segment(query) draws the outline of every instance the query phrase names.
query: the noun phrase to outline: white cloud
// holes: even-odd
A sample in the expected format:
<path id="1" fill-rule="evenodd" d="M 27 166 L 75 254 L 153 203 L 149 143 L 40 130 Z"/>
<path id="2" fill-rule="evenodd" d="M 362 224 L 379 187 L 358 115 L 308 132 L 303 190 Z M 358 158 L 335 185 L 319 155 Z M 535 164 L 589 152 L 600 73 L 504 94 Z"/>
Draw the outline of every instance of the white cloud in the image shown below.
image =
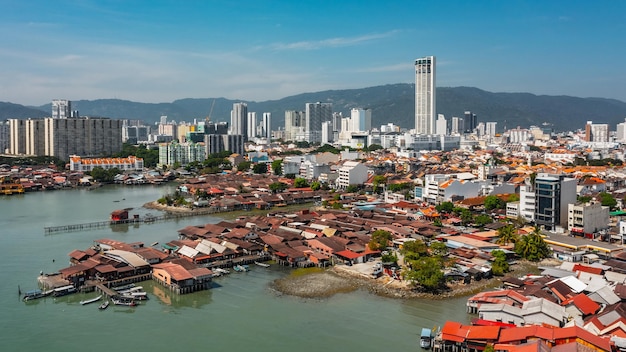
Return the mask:
<path id="1" fill-rule="evenodd" d="M 394 30 L 388 32 L 376 34 L 370 34 L 354 37 L 337 37 L 314 41 L 303 41 L 288 43 L 274 43 L 269 45 L 268 47 L 275 50 L 313 50 L 331 47 L 331 48 L 338 47 L 343 47 L 356 45 L 364 43 L 393 36 L 399 31 Z M 265 47 L 260 47 L 257 49 L 262 49 Z"/>

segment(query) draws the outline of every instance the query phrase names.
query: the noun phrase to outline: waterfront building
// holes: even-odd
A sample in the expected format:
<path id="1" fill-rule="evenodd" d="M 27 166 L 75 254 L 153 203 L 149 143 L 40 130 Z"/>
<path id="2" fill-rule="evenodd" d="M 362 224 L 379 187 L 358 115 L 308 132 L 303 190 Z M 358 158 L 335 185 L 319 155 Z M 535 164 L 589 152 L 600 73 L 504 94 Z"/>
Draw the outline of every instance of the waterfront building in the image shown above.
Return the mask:
<path id="1" fill-rule="evenodd" d="M 51 117 L 54 119 L 66 119 L 72 117 L 71 102 L 72 101 L 66 100 L 54 99 L 56 100 L 52 100 L 52 106 Z"/>
<path id="2" fill-rule="evenodd" d="M 143 158 L 138 158 L 135 156 L 129 156 L 125 158 L 82 158 L 76 155 L 72 155 L 70 158 L 70 171 L 78 171 L 87 172 L 91 171 L 96 167 L 100 167 L 104 169 L 111 169 L 116 168 L 123 172 L 126 171 L 143 171 L 144 165 Z"/>
<path id="3" fill-rule="evenodd" d="M 238 103 L 234 103 L 231 112 L 231 117 L 230 130 L 229 134 L 234 135 L 242 135 L 247 139 L 248 133 L 248 129 L 247 116 L 248 118 L 247 104 L 242 102 Z"/>
<path id="4" fill-rule="evenodd" d="M 122 120 L 116 120 L 105 118 L 86 118 L 61 119 L 45 118 L 45 138 L 44 140 L 45 146 L 43 155 L 54 156 L 63 160 L 68 160 L 70 155 L 79 155 L 84 157 L 109 156 L 122 150 Z"/>
<path id="5" fill-rule="evenodd" d="M 206 148 L 204 143 L 198 143 L 188 142 L 182 143 L 173 142 L 169 143 L 163 143 L 159 145 L 159 165 L 164 165 L 171 166 L 177 163 L 183 166 L 195 161 L 201 162 L 206 159 Z"/>
<path id="6" fill-rule="evenodd" d="M 421 134 L 430 135 L 435 134 L 436 91 L 436 65 L 434 55 L 415 59 L 415 122 L 415 129 L 417 134 Z"/>

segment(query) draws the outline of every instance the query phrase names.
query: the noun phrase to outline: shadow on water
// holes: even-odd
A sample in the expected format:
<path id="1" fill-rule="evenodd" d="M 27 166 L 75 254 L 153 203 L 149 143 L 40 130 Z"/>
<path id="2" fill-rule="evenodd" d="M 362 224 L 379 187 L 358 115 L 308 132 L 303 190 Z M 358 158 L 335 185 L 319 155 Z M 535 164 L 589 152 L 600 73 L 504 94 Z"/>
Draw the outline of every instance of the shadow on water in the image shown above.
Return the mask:
<path id="1" fill-rule="evenodd" d="M 190 308 L 198 309 L 210 304 L 213 302 L 211 290 L 221 287 L 218 283 L 213 283 L 211 289 L 180 295 L 170 291 L 164 287 L 155 283 L 151 283 L 143 286 L 146 292 L 151 292 L 153 296 L 163 304 L 175 309 Z"/>

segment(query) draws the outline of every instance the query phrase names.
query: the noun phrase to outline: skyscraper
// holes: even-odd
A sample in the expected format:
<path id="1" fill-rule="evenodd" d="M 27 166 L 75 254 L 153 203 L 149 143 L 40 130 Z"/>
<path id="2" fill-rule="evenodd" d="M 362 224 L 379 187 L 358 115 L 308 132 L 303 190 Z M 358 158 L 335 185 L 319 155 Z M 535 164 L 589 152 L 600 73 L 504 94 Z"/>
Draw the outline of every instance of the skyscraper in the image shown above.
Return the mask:
<path id="1" fill-rule="evenodd" d="M 262 127 L 261 125 L 262 131 L 262 137 L 266 138 L 266 142 L 267 140 L 268 144 L 271 140 L 271 113 L 267 112 L 263 112 L 262 123 Z"/>
<path id="2" fill-rule="evenodd" d="M 477 115 L 473 113 L 470 111 L 465 111 L 463 120 L 464 122 L 464 133 L 473 133 L 474 129 L 476 128 L 478 123 L 477 119 Z"/>
<path id="3" fill-rule="evenodd" d="M 247 103 L 233 103 L 233 110 L 231 110 L 231 124 L 230 135 L 242 135 L 247 138 Z"/>
<path id="4" fill-rule="evenodd" d="M 72 117 L 71 112 L 72 114 L 71 105 L 71 101 L 67 100 L 60 100 L 56 99 L 52 101 L 52 113 L 51 117 L 55 119 L 66 119 Z"/>
<path id="5" fill-rule="evenodd" d="M 247 136 L 249 140 L 253 138 L 257 137 L 257 124 L 258 124 L 257 120 L 257 116 L 256 112 L 248 112 L 247 115 Z"/>
<path id="6" fill-rule="evenodd" d="M 435 134 L 436 89 L 435 82 L 436 77 L 435 72 L 435 56 L 428 56 L 426 57 L 415 59 L 415 72 L 416 76 L 415 93 L 415 128 L 417 134 Z"/>
<path id="7" fill-rule="evenodd" d="M 332 121 L 332 103 L 324 103 L 319 102 L 315 103 L 306 103 L 305 140 L 310 143 L 321 142 L 322 123 L 326 121 Z"/>

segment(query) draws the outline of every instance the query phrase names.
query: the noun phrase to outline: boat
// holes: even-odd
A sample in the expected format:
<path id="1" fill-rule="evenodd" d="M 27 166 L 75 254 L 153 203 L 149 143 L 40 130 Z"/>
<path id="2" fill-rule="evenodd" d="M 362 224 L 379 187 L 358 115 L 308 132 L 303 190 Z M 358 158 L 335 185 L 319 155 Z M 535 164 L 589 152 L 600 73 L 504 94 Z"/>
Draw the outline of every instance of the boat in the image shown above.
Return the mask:
<path id="1" fill-rule="evenodd" d="M 35 290 L 28 291 L 24 294 L 23 299 L 23 301 L 28 301 L 37 299 L 45 297 L 49 295 L 54 291 L 51 290 L 47 291 L 43 291 L 39 289 L 35 289 Z"/>
<path id="2" fill-rule="evenodd" d="M 77 289 L 72 285 L 66 285 L 68 286 L 64 286 L 57 288 L 55 288 L 52 293 L 53 296 L 56 297 L 64 296 L 69 294 L 77 292 Z"/>
<path id="3" fill-rule="evenodd" d="M 269 268 L 270 266 L 270 264 L 260 262 L 256 261 L 253 263 L 258 266 L 264 267 L 265 268 Z"/>
<path id="4" fill-rule="evenodd" d="M 135 287 L 136 285 L 132 283 L 127 285 L 117 286 L 112 288 L 113 290 L 118 291 L 128 290 Z"/>
<path id="5" fill-rule="evenodd" d="M 215 268 L 211 270 L 218 274 L 223 275 L 230 274 L 230 271 L 226 269 L 220 268 Z"/>
<path id="6" fill-rule="evenodd" d="M 134 299 L 130 297 L 118 296 L 110 299 L 112 301 L 114 305 L 129 306 L 136 306 L 137 304 L 134 300 Z"/>
<path id="7" fill-rule="evenodd" d="M 110 302 L 111 301 L 107 300 L 106 301 L 102 303 L 99 307 L 100 310 L 104 310 L 109 307 Z"/>
<path id="8" fill-rule="evenodd" d="M 236 265 L 232 268 L 236 271 L 239 272 L 245 272 L 249 271 L 249 266 L 245 265 Z"/>
<path id="9" fill-rule="evenodd" d="M 80 301 L 80 304 L 83 305 L 89 304 L 92 303 L 99 301 L 102 297 L 102 295 L 100 295 L 96 297 L 91 299 Z"/>
<path id="10" fill-rule="evenodd" d="M 426 328 L 422 328 L 421 332 L 420 341 L 420 347 L 424 349 L 429 349 L 431 348 L 432 340 L 432 333 L 431 329 Z"/>
<path id="11" fill-rule="evenodd" d="M 130 293 L 123 294 L 122 297 L 129 299 L 143 300 L 147 300 L 148 298 L 147 293 L 145 292 L 128 292 Z"/>

